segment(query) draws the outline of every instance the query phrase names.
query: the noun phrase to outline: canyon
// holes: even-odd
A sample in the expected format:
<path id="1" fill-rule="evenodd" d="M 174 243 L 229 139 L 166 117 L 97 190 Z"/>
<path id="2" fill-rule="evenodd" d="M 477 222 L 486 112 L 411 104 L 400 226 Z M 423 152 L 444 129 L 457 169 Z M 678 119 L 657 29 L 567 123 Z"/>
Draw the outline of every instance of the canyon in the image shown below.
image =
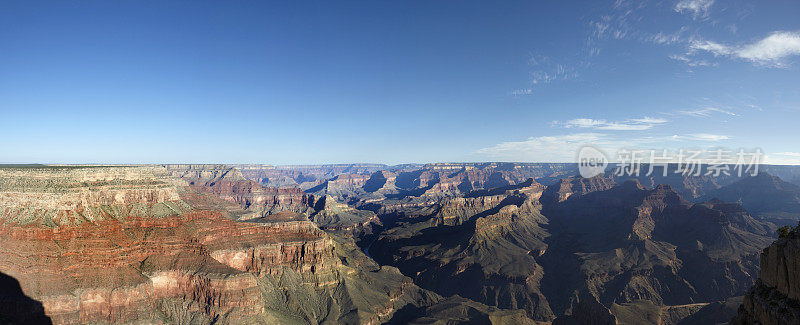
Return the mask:
<path id="1" fill-rule="evenodd" d="M 667 324 L 724 323 L 736 316 L 741 325 L 755 319 L 767 325 L 795 318 L 798 311 L 791 277 L 800 270 L 793 263 L 796 231 L 774 243 L 778 226 L 797 223 L 798 171 L 787 166 L 765 166 L 758 176 L 707 177 L 682 175 L 671 170 L 667 175 L 619 176 L 612 165 L 604 175 L 581 179 L 574 164 L 500 163 L 436 163 L 391 166 L 372 164 L 295 166 L 199 164 L 116 166 L 0 166 L 0 280 L 7 293 L 0 296 L 0 321 L 15 323 L 204 323 L 390 324 L 481 321 L 495 324 L 652 323 Z"/>

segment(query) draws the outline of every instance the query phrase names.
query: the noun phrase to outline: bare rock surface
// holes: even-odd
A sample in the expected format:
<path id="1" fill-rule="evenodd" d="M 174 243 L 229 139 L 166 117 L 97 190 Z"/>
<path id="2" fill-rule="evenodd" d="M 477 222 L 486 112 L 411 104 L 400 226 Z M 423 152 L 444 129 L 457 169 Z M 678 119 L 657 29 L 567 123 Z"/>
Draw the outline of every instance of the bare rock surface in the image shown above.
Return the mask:
<path id="1" fill-rule="evenodd" d="M 737 315 L 730 323 L 737 324 L 793 324 L 800 323 L 800 231 L 796 228 L 786 236 L 778 240 L 761 252 L 761 268 L 758 281 L 747 293 Z"/>
<path id="2" fill-rule="evenodd" d="M 0 194 L 3 198 L 0 213 L 0 272 L 18 282 L 23 296 L 3 297 L 5 304 L 0 314 L 33 319 L 41 312 L 55 324 L 144 322 L 149 323 L 318 323 L 323 322 L 376 323 L 388 320 L 395 311 L 409 304 L 430 304 L 441 298 L 420 289 L 394 268 L 378 266 L 345 240 L 325 233 L 304 215 L 288 210 L 258 216 L 247 222 L 237 221 L 235 217 L 250 206 L 277 203 L 291 206 L 294 198 L 281 197 L 282 193 L 248 184 L 233 171 L 215 167 L 177 166 L 89 167 L 70 167 L 0 168 Z"/>

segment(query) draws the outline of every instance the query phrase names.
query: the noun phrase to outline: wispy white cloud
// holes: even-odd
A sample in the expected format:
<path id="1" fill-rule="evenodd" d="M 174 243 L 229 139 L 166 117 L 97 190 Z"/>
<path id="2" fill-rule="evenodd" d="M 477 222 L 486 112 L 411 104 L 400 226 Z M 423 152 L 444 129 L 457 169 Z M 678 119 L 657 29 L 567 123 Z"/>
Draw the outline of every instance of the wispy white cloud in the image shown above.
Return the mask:
<path id="1" fill-rule="evenodd" d="M 649 36 L 645 36 L 644 39 L 646 41 L 661 45 L 668 45 L 685 42 L 687 38 L 686 33 L 688 33 L 688 29 L 686 26 L 682 26 L 677 32 L 671 33 L 659 32 L 655 34 Z"/>
<path id="2" fill-rule="evenodd" d="M 692 15 L 695 20 L 699 17 L 708 17 L 709 11 L 715 0 L 681 0 L 675 5 L 674 10 L 681 13 L 688 13 Z"/>
<path id="3" fill-rule="evenodd" d="M 601 119 L 580 118 L 570 120 L 563 122 L 555 121 L 552 125 L 561 126 L 567 128 L 588 128 L 600 130 L 623 131 L 645 130 L 653 128 L 654 126 L 669 122 L 665 119 L 646 117 L 626 120 L 624 121 L 609 121 Z"/>
<path id="4" fill-rule="evenodd" d="M 696 40 L 691 43 L 689 47 L 691 51 L 695 51 L 700 50 L 710 52 L 717 56 L 722 55 L 729 55 L 733 54 L 734 50 L 732 47 L 711 41 L 702 41 Z"/>
<path id="5" fill-rule="evenodd" d="M 542 84 L 546 84 L 550 83 L 554 81 L 565 80 L 576 78 L 578 75 L 574 69 L 570 68 L 563 64 L 556 64 L 549 67 L 540 67 L 536 70 L 531 73 L 531 83 L 534 85 Z"/>
<path id="6" fill-rule="evenodd" d="M 693 110 L 680 110 L 673 113 L 664 113 L 670 115 L 674 115 L 674 114 L 691 116 L 696 117 L 710 117 L 714 113 L 718 113 L 727 115 L 732 116 L 737 116 L 737 114 L 728 110 L 716 107 L 704 107 L 699 109 Z"/>
<path id="7" fill-rule="evenodd" d="M 656 124 L 660 124 L 668 122 L 668 120 L 660 118 L 642 117 L 644 118 L 631 119 L 630 121 L 641 123 Z"/>
<path id="8" fill-rule="evenodd" d="M 673 60 L 682 62 L 692 67 L 718 66 L 716 65 L 718 64 L 710 62 L 706 60 L 698 59 L 691 58 L 686 55 L 670 55 L 669 58 Z"/>
<path id="9" fill-rule="evenodd" d="M 583 146 L 588 144 L 597 145 L 603 145 L 607 146 L 611 144 L 606 135 L 598 133 L 577 133 L 573 134 L 551 136 L 531 137 L 523 141 L 517 141 L 503 142 L 493 146 L 477 150 L 475 153 L 497 159 L 503 160 L 565 162 L 571 162 L 575 161 L 578 150 Z"/>
<path id="10" fill-rule="evenodd" d="M 644 25 L 649 20 L 647 14 L 662 7 L 656 2 L 619 0 L 614 3 L 610 11 L 589 22 L 591 32 L 586 42 L 590 57 L 595 53 L 599 53 L 601 40 L 629 40 L 669 47 L 681 47 L 684 52 L 680 54 L 674 54 L 667 56 L 672 60 L 684 63 L 691 67 L 706 67 L 717 66 L 715 60 L 701 54 L 710 54 L 717 58 L 726 57 L 748 61 L 758 65 L 773 67 L 786 67 L 788 58 L 800 55 L 800 31 L 775 31 L 761 39 L 755 40 L 749 43 L 733 44 L 704 39 L 700 33 L 704 30 L 699 27 L 705 25 L 716 26 L 719 22 L 712 19 L 697 20 L 700 18 L 709 18 L 715 0 L 679 0 L 672 9 L 679 13 L 691 15 L 697 21 L 683 25 L 675 31 L 664 31 L 654 32 Z M 733 34 L 737 34 L 739 29 L 734 22 L 723 27 Z"/>
<path id="11" fill-rule="evenodd" d="M 510 92 L 511 95 L 516 96 L 521 96 L 528 95 L 532 94 L 532 89 L 528 88 L 524 88 L 520 89 L 517 89 Z"/>
<path id="12" fill-rule="evenodd" d="M 553 62 L 549 57 L 541 55 L 532 55 L 529 58 L 528 63 L 531 67 L 529 78 L 529 83 L 526 87 L 517 89 L 510 92 L 510 95 L 519 97 L 521 96 L 533 94 L 535 88 L 544 85 L 559 81 L 564 81 L 573 79 L 578 77 L 578 73 L 575 67 L 569 66 L 565 64 Z"/>
<path id="13" fill-rule="evenodd" d="M 578 118 L 580 119 L 575 119 L 564 122 L 556 121 L 552 124 L 557 125 L 562 125 L 567 128 L 577 127 L 582 128 L 586 128 L 597 127 L 606 123 L 605 120 L 598 120 L 586 118 Z"/>
<path id="14" fill-rule="evenodd" d="M 663 149 L 675 149 L 681 146 L 692 146 L 703 143 L 716 142 L 731 139 L 728 136 L 704 133 L 658 137 L 631 137 L 602 133 L 589 132 L 560 135 L 532 137 L 522 141 L 515 141 L 503 142 L 496 145 L 480 149 L 474 153 L 499 160 L 516 161 L 565 162 L 575 162 L 577 153 L 583 146 L 591 145 L 600 149 L 608 154 L 617 153 L 621 150 L 644 149 L 648 147 L 659 147 Z"/>
<path id="15" fill-rule="evenodd" d="M 790 57 L 800 55 L 800 32 L 776 31 L 764 38 L 753 43 L 742 45 L 728 45 L 706 40 L 694 40 L 689 46 L 689 51 L 686 55 L 691 55 L 701 51 L 710 53 L 716 56 L 728 56 L 750 61 L 757 64 L 770 66 L 781 67 L 786 65 L 785 60 Z"/>
<path id="16" fill-rule="evenodd" d="M 703 133 L 697 133 L 695 134 L 691 134 L 684 136 L 679 136 L 679 139 L 685 140 L 704 141 L 716 141 L 729 140 L 730 138 L 729 136 L 723 135 Z"/>

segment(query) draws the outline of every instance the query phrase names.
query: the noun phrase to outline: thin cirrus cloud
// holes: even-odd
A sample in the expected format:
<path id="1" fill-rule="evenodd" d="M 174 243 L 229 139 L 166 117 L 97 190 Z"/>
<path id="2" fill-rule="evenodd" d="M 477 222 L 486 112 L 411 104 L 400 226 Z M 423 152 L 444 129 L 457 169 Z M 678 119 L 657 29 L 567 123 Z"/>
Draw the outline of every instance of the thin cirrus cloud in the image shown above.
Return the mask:
<path id="1" fill-rule="evenodd" d="M 655 126 L 669 122 L 665 119 L 644 117 L 643 118 L 624 120 L 626 121 L 610 121 L 599 119 L 582 118 L 569 120 L 564 122 L 555 121 L 552 125 L 561 126 L 567 128 L 587 128 L 600 130 L 617 131 L 634 131 L 647 130 L 652 128 Z"/>
<path id="2" fill-rule="evenodd" d="M 722 141 L 731 139 L 731 137 L 724 135 L 713 134 L 703 133 L 694 133 L 696 134 L 680 135 L 673 135 L 672 138 L 674 140 L 687 140 L 692 141 L 713 142 Z"/>
<path id="3" fill-rule="evenodd" d="M 704 107 L 704 108 L 693 110 L 680 110 L 673 113 L 666 113 L 664 114 L 672 115 L 676 114 L 679 115 L 683 115 L 697 117 L 709 117 L 716 113 L 732 116 L 737 116 L 737 114 L 728 110 L 716 107 Z"/>
<path id="4" fill-rule="evenodd" d="M 511 95 L 516 96 L 521 96 L 528 95 L 532 94 L 532 89 L 528 88 L 520 88 L 522 89 L 517 89 L 510 92 Z"/>
<path id="5" fill-rule="evenodd" d="M 515 89 L 509 92 L 509 95 L 516 97 L 530 95 L 534 93 L 534 88 L 544 85 L 559 81 L 564 81 L 574 79 L 578 77 L 578 73 L 575 69 L 564 64 L 552 62 L 547 56 L 533 55 L 529 59 L 528 63 L 533 69 L 530 73 L 528 87 Z"/>
<path id="6" fill-rule="evenodd" d="M 681 14 L 691 15 L 696 22 L 682 25 L 679 29 L 672 32 L 661 31 L 656 33 L 648 32 L 642 22 L 648 21 L 646 8 L 657 9 L 652 2 L 619 0 L 614 3 L 611 11 L 590 22 L 592 31 L 587 42 L 591 45 L 592 51 L 599 51 L 598 42 L 605 39 L 620 40 L 627 39 L 664 46 L 680 45 L 684 53 L 667 55 L 672 60 L 684 63 L 691 67 L 714 67 L 718 64 L 703 54 L 710 54 L 716 58 L 732 58 L 746 61 L 761 66 L 783 68 L 788 66 L 787 60 L 794 56 L 800 55 L 800 31 L 774 31 L 764 37 L 748 43 L 723 43 L 705 39 L 700 34 L 702 26 L 714 26 L 720 22 L 711 18 L 711 8 L 715 4 L 715 0 L 679 0 L 672 9 Z M 733 24 L 728 27 L 735 33 L 738 28 Z"/>
<path id="7" fill-rule="evenodd" d="M 728 45 L 706 40 L 695 40 L 689 46 L 689 55 L 699 52 L 706 52 L 718 56 L 732 57 L 746 60 L 761 65 L 780 67 L 786 66 L 785 60 L 793 56 L 800 55 L 800 32 L 794 31 L 777 31 L 772 33 L 764 38 L 750 44 L 738 45 Z"/>
<path id="8" fill-rule="evenodd" d="M 714 2 L 714 0 L 681 0 L 675 5 L 674 10 L 681 13 L 688 13 L 692 14 L 693 18 L 696 19 L 699 17 L 707 17 L 710 9 Z"/>

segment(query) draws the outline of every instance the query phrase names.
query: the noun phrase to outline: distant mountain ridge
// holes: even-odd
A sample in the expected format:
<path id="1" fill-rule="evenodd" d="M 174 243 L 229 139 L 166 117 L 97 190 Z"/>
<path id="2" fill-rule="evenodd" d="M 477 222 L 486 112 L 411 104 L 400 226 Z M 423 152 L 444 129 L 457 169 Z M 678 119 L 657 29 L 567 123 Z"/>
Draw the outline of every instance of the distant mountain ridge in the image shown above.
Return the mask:
<path id="1" fill-rule="evenodd" d="M 758 216 L 789 219 L 796 220 L 800 220 L 800 186 L 785 181 L 778 177 L 762 172 L 756 176 L 748 177 L 742 179 L 736 182 L 713 191 L 706 196 L 709 198 L 717 198 L 729 202 L 741 202 L 744 208 L 753 214 Z"/>

